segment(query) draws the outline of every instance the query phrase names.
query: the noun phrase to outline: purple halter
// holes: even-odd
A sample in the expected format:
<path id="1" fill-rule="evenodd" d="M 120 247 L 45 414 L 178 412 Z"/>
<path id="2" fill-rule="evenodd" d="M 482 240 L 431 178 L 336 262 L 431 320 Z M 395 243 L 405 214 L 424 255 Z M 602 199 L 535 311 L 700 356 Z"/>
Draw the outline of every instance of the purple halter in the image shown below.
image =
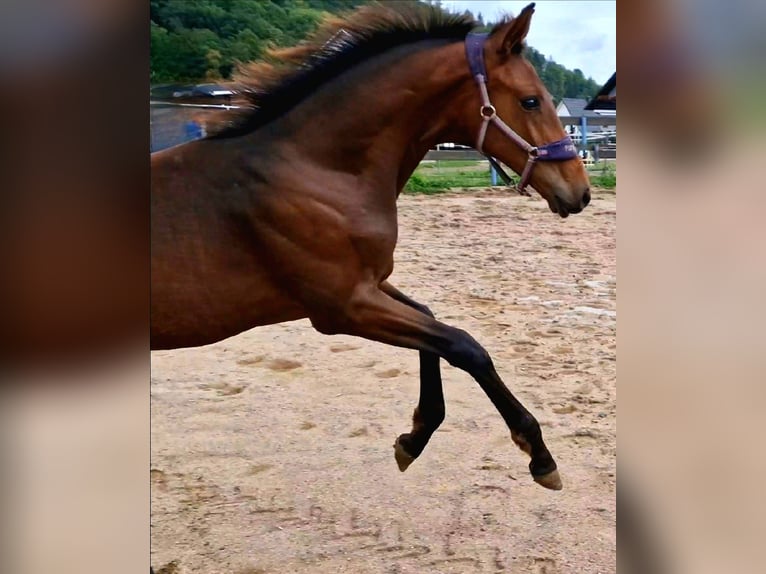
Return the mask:
<path id="1" fill-rule="evenodd" d="M 522 194 L 529 181 L 534 166 L 537 161 L 565 161 L 578 157 L 576 147 L 568 135 L 560 140 L 537 147 L 529 143 L 502 120 L 497 115 L 495 107 L 490 102 L 486 84 L 487 76 L 484 60 L 484 46 L 489 34 L 467 34 L 465 45 L 467 58 L 471 73 L 479 88 L 482 100 L 480 114 L 483 120 L 477 140 L 476 149 L 483 154 L 483 145 L 487 130 L 490 123 L 494 124 L 501 132 L 529 154 L 528 160 L 521 175 L 518 191 Z"/>

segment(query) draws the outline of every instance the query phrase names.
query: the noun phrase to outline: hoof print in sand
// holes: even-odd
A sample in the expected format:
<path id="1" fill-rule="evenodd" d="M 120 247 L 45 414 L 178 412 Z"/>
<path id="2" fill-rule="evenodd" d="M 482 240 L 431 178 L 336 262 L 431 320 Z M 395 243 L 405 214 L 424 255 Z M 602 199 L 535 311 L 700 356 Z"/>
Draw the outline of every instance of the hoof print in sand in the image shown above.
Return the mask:
<path id="1" fill-rule="evenodd" d="M 331 352 L 336 353 L 349 351 L 356 350 L 361 348 L 360 346 L 342 343 L 343 344 L 336 344 L 331 346 L 330 349 Z"/>
<path id="2" fill-rule="evenodd" d="M 303 366 L 300 362 L 284 359 L 275 359 L 270 361 L 266 365 L 266 367 L 274 371 L 289 371 L 297 368 Z"/>
<path id="3" fill-rule="evenodd" d="M 257 356 L 245 357 L 237 360 L 237 364 L 241 366 L 248 366 L 257 364 L 262 362 L 266 358 L 262 355 Z"/>

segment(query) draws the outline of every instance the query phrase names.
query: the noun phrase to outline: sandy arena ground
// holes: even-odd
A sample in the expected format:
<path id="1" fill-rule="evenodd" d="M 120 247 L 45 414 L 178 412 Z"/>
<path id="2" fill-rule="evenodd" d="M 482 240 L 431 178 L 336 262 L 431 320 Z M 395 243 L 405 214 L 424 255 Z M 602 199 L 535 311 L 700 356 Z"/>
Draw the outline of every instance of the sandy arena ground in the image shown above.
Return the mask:
<path id="1" fill-rule="evenodd" d="M 392 284 L 432 309 L 440 320 L 469 331 L 491 353 L 500 376 L 541 423 L 547 444 L 559 464 L 565 490 L 553 493 L 534 484 L 527 470 L 528 457 L 515 447 L 500 416 L 472 378 L 442 362 L 447 418 L 419 459 L 404 473 L 399 473 L 391 448 L 396 436 L 410 430 L 410 418 L 418 396 L 418 353 L 344 336 L 321 336 L 305 321 L 255 329 L 209 347 L 152 354 L 152 561 L 156 574 L 432 574 L 591 574 L 615 573 L 616 373 L 616 196 L 599 193 L 584 213 L 563 220 L 549 212 L 544 201 L 487 191 L 400 198 L 400 238 Z"/>

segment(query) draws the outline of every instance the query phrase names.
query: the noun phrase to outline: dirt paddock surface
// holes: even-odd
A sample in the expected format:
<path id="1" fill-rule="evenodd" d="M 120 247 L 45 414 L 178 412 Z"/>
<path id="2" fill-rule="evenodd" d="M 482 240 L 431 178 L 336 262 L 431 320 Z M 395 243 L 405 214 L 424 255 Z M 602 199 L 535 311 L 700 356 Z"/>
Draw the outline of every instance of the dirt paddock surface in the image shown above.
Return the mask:
<path id="1" fill-rule="evenodd" d="M 500 376 L 541 423 L 546 441 L 560 468 L 565 490 L 549 492 L 534 483 L 527 469 L 528 459 L 513 443 L 501 417 L 470 376 L 442 362 L 447 418 L 422 455 L 404 474 L 398 471 L 392 448 L 395 437 L 410 430 L 411 415 L 418 398 L 418 353 L 349 337 L 320 335 L 305 321 L 259 328 L 207 347 L 152 354 L 152 561 L 156 574 L 330 574 L 498 574 L 608 574 L 616 571 L 616 200 L 614 194 L 597 194 L 585 212 L 563 220 L 549 212 L 544 201 L 489 190 L 437 196 L 403 196 L 399 202 L 400 236 L 392 284 L 432 309 L 439 320 L 467 330 L 490 351 Z"/>

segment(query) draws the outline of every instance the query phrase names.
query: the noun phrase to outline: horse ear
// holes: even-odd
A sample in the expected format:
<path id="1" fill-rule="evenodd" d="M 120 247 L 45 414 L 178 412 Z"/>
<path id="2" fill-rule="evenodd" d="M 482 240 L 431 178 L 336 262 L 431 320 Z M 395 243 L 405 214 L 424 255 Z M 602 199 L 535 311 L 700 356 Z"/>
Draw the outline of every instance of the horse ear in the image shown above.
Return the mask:
<path id="1" fill-rule="evenodd" d="M 522 49 L 524 40 L 528 33 L 530 26 L 532 14 L 534 13 L 535 3 L 531 3 L 524 8 L 517 17 L 512 20 L 509 25 L 504 38 L 498 52 L 501 57 L 507 57 L 513 54 L 519 54 Z"/>

